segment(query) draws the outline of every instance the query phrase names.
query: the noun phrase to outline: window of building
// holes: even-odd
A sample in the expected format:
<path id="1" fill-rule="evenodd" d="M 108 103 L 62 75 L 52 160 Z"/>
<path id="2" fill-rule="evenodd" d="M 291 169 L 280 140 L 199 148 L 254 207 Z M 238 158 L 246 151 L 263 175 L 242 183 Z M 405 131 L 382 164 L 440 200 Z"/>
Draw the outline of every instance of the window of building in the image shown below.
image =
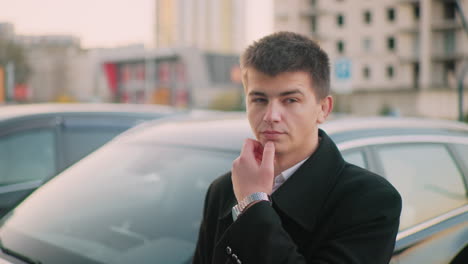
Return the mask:
<path id="1" fill-rule="evenodd" d="M 456 13 L 456 3 L 451 1 L 449 2 L 444 2 L 444 18 L 447 19 L 451 20 L 455 19 Z"/>
<path id="2" fill-rule="evenodd" d="M 419 63 L 413 63 L 412 68 L 413 82 L 413 86 L 415 90 L 419 90 L 419 78 L 420 74 L 419 67 Z"/>
<path id="3" fill-rule="evenodd" d="M 388 8 L 387 11 L 387 20 L 391 22 L 395 21 L 396 17 L 395 8 Z"/>
<path id="4" fill-rule="evenodd" d="M 314 15 L 310 17 L 310 22 L 311 32 L 315 33 L 317 30 L 317 17 Z"/>
<path id="5" fill-rule="evenodd" d="M 396 49 L 396 41 L 394 37 L 392 36 L 387 38 L 387 47 L 389 51 L 395 51 Z"/>
<path id="6" fill-rule="evenodd" d="M 338 53 L 342 54 L 343 53 L 345 52 L 345 45 L 344 41 L 341 41 L 341 40 L 337 42 L 336 45 Z"/>
<path id="7" fill-rule="evenodd" d="M 444 55 L 452 55 L 455 53 L 456 49 L 456 32 L 453 30 L 449 30 L 451 31 L 445 31 L 443 34 L 443 39 Z"/>
<path id="8" fill-rule="evenodd" d="M 451 82 L 452 81 L 456 79 L 456 65 L 455 60 L 448 60 L 450 61 L 446 61 L 443 66 L 444 70 L 443 75 L 443 84 L 447 86 L 450 86 Z"/>
<path id="9" fill-rule="evenodd" d="M 418 20 L 420 17 L 420 8 L 419 4 L 415 4 L 413 7 L 413 14 L 415 19 Z"/>
<path id="10" fill-rule="evenodd" d="M 391 79 L 394 77 L 394 67 L 392 65 L 388 65 L 390 66 L 387 66 L 386 71 L 387 76 L 390 80 Z"/>
<path id="11" fill-rule="evenodd" d="M 341 14 L 339 14 L 336 16 L 337 22 L 338 27 L 343 27 L 343 26 L 345 22 L 344 20 L 345 20 L 343 15 Z"/>
<path id="12" fill-rule="evenodd" d="M 368 52 L 367 53 L 372 51 L 372 41 L 370 37 L 365 37 L 362 42 L 362 47 L 364 52 Z"/>
<path id="13" fill-rule="evenodd" d="M 370 80 L 371 75 L 371 71 L 369 66 L 367 65 L 363 67 L 363 75 L 364 79 L 368 80 L 369 78 Z"/>
<path id="14" fill-rule="evenodd" d="M 364 23 L 366 24 L 370 24 L 372 21 L 372 15 L 370 11 L 368 10 L 367 9 L 364 13 Z"/>

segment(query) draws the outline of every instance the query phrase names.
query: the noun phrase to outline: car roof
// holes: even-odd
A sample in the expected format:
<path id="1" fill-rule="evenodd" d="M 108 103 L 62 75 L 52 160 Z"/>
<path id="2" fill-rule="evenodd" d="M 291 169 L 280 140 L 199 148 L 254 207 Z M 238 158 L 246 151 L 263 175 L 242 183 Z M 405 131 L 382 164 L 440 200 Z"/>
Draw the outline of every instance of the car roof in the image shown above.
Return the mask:
<path id="1" fill-rule="evenodd" d="M 161 115 L 175 113 L 179 111 L 174 108 L 166 106 L 141 104 L 123 104 L 101 103 L 46 103 L 42 104 L 7 105 L 0 105 L 0 121 L 4 121 L 19 118 L 38 116 L 61 115 L 73 114 L 94 115 L 104 114 L 109 115 Z"/>
<path id="2" fill-rule="evenodd" d="M 230 151 L 238 151 L 245 138 L 254 138 L 245 113 L 217 113 L 198 115 L 190 114 L 174 118 L 146 122 L 139 126 L 130 130 L 119 137 L 119 139 L 139 142 L 202 148 L 219 149 Z M 338 143 L 345 140 L 372 136 L 397 135 L 402 133 L 423 134 L 448 134 L 468 136 L 468 125 L 453 121 L 418 118 L 384 117 L 337 117 L 319 126 L 324 130 Z"/>

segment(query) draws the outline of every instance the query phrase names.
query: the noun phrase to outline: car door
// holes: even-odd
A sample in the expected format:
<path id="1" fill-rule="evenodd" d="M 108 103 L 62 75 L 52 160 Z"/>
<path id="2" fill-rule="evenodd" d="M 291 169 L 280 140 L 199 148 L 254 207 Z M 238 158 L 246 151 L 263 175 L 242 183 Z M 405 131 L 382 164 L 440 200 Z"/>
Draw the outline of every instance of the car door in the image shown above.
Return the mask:
<path id="1" fill-rule="evenodd" d="M 455 263 L 468 263 L 466 254 L 468 242 L 468 200 L 467 196 L 468 168 L 468 137 L 445 135 L 422 135 L 390 136 L 352 140 L 338 144 L 345 160 L 375 172 L 387 178 L 399 191 L 403 199 L 403 208 L 401 218 L 400 229 L 397 239 L 394 256 L 391 263 L 448 263 L 456 257 L 464 260 Z"/>
<path id="2" fill-rule="evenodd" d="M 464 146 L 464 149 L 468 148 L 468 142 L 466 138 L 438 136 L 422 136 L 410 138 L 404 136 L 397 142 L 376 145 L 372 147 L 376 161 L 380 164 L 382 174 L 398 189 L 403 199 L 403 208 L 400 220 L 400 231 L 397 238 L 396 253 L 393 259 L 393 263 L 449 263 L 466 245 L 468 241 L 468 203 L 466 183 L 466 167 L 461 163 L 460 152 L 454 148 Z"/>
<path id="3" fill-rule="evenodd" d="M 2 216 L 34 190 L 41 185 L 51 177 L 56 174 L 57 168 L 57 120 L 53 117 L 49 118 L 23 119 L 0 123 L 0 216 Z"/>

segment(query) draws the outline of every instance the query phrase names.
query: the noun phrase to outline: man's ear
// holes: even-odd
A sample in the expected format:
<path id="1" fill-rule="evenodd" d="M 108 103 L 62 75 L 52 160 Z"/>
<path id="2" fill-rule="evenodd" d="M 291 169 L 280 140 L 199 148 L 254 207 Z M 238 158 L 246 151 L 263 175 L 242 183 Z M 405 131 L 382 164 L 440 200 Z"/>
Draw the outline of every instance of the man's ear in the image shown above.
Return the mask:
<path id="1" fill-rule="evenodd" d="M 321 123 L 325 122 L 326 118 L 328 117 L 331 112 L 333 108 L 333 98 L 330 96 L 328 96 L 320 100 L 320 110 L 317 119 L 317 123 L 321 124 Z"/>

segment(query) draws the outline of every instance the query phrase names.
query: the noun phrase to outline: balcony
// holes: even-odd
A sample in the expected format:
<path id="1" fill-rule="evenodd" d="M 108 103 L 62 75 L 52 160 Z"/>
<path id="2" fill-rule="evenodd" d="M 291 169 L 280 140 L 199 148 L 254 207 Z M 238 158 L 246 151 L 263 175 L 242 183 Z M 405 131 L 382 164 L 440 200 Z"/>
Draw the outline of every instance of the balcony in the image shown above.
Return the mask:
<path id="1" fill-rule="evenodd" d="M 449 52 L 439 51 L 433 51 L 431 60 L 434 62 L 443 62 L 456 60 L 455 61 L 461 60 L 465 57 L 468 56 L 468 52 L 458 51 Z M 411 63 L 418 62 L 420 58 L 419 59 L 419 54 L 415 53 L 411 53 L 413 54 L 398 54 L 398 57 L 401 63 Z"/>
<path id="2" fill-rule="evenodd" d="M 468 52 L 457 51 L 449 52 L 439 51 L 435 51 L 434 53 L 433 51 L 432 60 L 435 62 L 443 62 L 457 60 L 461 60 L 467 55 L 466 53 Z"/>
<path id="3" fill-rule="evenodd" d="M 400 54 L 398 55 L 398 59 L 403 63 L 415 63 L 419 61 L 419 55 L 415 53 L 411 54 Z"/>
<path id="4" fill-rule="evenodd" d="M 418 33 L 419 31 L 419 24 L 416 22 L 415 22 L 412 24 L 402 25 L 398 27 L 399 32 L 402 33 L 411 34 Z"/>
<path id="5" fill-rule="evenodd" d="M 462 27 L 461 23 L 460 23 L 456 20 L 450 19 L 452 20 L 437 20 L 432 22 L 432 29 L 435 31 L 439 31 L 452 30 L 461 29 Z"/>
<path id="6" fill-rule="evenodd" d="M 433 31 L 444 31 L 457 30 L 462 29 L 462 24 L 455 20 L 438 20 L 431 23 L 431 27 Z M 412 34 L 419 32 L 419 24 L 416 20 L 414 23 L 399 26 L 399 32 L 403 33 Z"/>
<path id="7" fill-rule="evenodd" d="M 407 4 L 411 4 L 418 3 L 421 1 L 419 0 L 400 0 L 396 3 Z"/>
<path id="8" fill-rule="evenodd" d="M 326 15 L 329 11 L 326 10 L 322 8 L 318 7 L 307 7 L 309 8 L 305 8 L 300 11 L 300 15 L 305 16 L 313 16 Z"/>
<path id="9" fill-rule="evenodd" d="M 308 35 L 313 39 L 317 41 L 322 42 L 329 40 L 331 38 L 327 38 L 323 33 L 315 32 L 310 32 Z"/>

